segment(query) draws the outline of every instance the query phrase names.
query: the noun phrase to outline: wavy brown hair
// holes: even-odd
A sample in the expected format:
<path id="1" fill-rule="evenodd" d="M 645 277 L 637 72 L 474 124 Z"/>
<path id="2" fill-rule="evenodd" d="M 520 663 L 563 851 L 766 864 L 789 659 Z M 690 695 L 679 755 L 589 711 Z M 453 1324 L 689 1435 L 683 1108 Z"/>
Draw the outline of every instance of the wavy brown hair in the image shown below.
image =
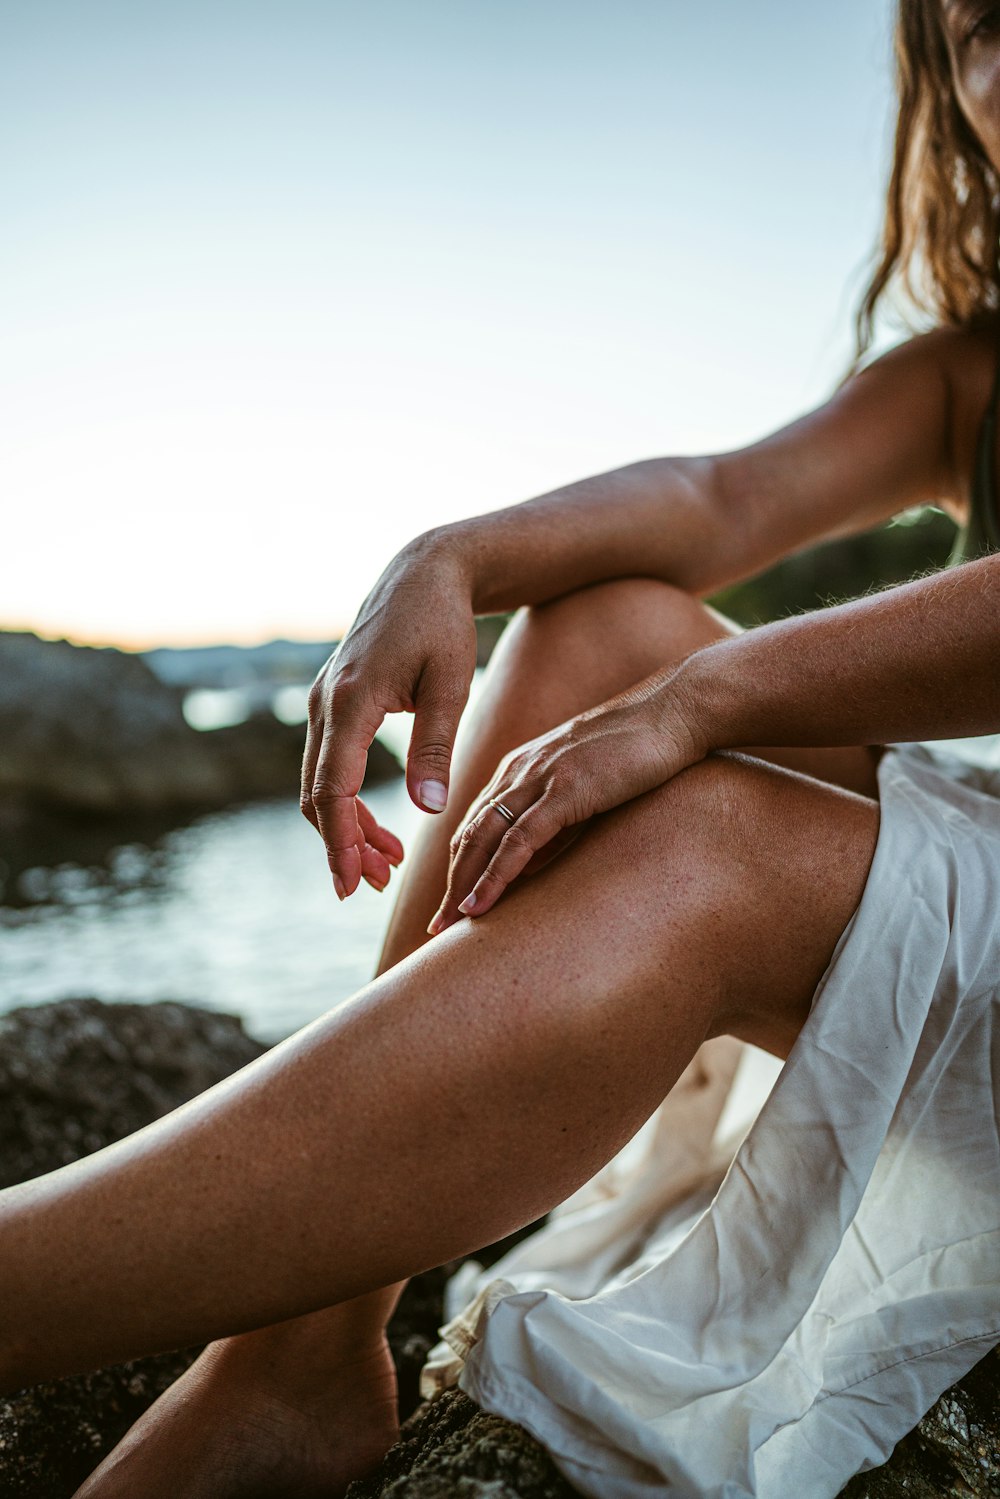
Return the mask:
<path id="1" fill-rule="evenodd" d="M 878 264 L 858 310 L 856 321 L 856 363 L 860 363 L 872 340 L 875 309 L 891 283 L 900 284 L 918 311 L 929 313 L 937 326 L 970 327 L 994 317 L 1000 305 L 1000 182 L 979 141 L 961 111 L 955 93 L 940 0 L 899 0 L 895 32 L 896 82 L 899 110 Z"/>

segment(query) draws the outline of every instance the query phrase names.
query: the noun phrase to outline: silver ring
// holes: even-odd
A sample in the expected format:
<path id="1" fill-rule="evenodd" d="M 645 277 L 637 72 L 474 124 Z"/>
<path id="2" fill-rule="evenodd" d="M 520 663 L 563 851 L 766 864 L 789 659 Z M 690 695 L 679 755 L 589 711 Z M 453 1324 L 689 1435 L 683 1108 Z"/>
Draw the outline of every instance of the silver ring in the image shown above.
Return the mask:
<path id="1" fill-rule="evenodd" d="M 490 799 L 488 805 L 492 807 L 498 812 L 512 825 L 517 819 L 515 815 L 504 803 L 497 799 Z"/>

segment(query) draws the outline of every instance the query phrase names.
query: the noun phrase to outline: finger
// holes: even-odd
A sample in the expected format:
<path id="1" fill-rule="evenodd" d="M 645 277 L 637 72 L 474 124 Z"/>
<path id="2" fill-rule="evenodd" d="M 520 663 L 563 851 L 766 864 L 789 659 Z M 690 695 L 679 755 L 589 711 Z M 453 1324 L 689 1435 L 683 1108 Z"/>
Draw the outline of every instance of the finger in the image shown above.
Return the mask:
<path id="1" fill-rule="evenodd" d="M 554 811 L 551 799 L 544 798 L 532 805 L 512 823 L 492 804 L 487 804 L 480 816 L 466 826 L 454 849 L 446 896 L 428 929 L 434 935 L 467 914 L 482 915 L 494 904 L 508 884 L 526 867 L 536 851 L 550 841 L 561 825 L 561 820 Z M 510 810 L 524 797 L 508 792 L 499 801 Z"/>
<path id="2" fill-rule="evenodd" d="M 320 833 L 323 838 L 338 898 L 343 899 L 357 889 L 362 873 L 361 851 L 365 845 L 364 835 L 359 826 L 356 799 L 362 783 L 367 762 L 367 747 L 373 736 L 340 717 L 335 735 L 329 725 L 324 730 L 317 759 L 310 796 Z"/>
<path id="3" fill-rule="evenodd" d="M 494 809 L 487 806 L 466 821 L 451 840 L 449 866 L 446 891 L 440 907 L 428 927 L 429 934 L 436 935 L 461 918 L 457 905 L 472 888 L 489 863 L 503 835 L 507 823 Z"/>
<path id="4" fill-rule="evenodd" d="M 319 832 L 319 822 L 312 799 L 312 790 L 315 777 L 315 771 L 322 734 L 322 727 L 310 711 L 303 756 L 300 786 L 300 811 Z"/>
<path id="5" fill-rule="evenodd" d="M 378 850 L 366 843 L 360 851 L 362 878 L 373 888 L 380 892 L 385 889 L 389 882 L 391 875 L 391 867 L 383 854 Z"/>
<path id="6" fill-rule="evenodd" d="M 557 836 L 562 824 L 551 805 L 543 799 L 532 807 L 506 830 L 495 853 L 469 893 L 459 901 L 457 909 L 461 914 L 479 917 L 492 908 L 509 887 L 524 870 L 536 853 Z"/>
<path id="7" fill-rule="evenodd" d="M 428 668 L 422 676 L 415 697 L 415 718 L 407 757 L 406 780 L 409 795 L 416 805 L 429 812 L 443 812 L 447 802 L 452 754 L 459 722 L 468 697 L 469 683 L 452 669 L 439 670 Z"/>
<path id="8" fill-rule="evenodd" d="M 508 756 L 501 762 L 488 784 L 470 804 L 450 843 L 452 866 L 456 858 L 465 828 L 470 824 L 477 823 L 485 815 L 503 817 L 495 811 L 494 803 L 499 800 L 510 810 L 510 802 L 504 800 L 503 787 L 505 783 L 509 786 L 510 778 L 515 772 L 510 763 L 512 758 Z M 503 834 L 503 826 L 495 821 L 493 825 L 498 831 L 498 838 Z M 525 805 L 529 804 L 531 798 L 522 792 L 520 800 Z M 505 795 L 511 796 L 509 789 Z"/>
<path id="9" fill-rule="evenodd" d="M 357 813 L 359 825 L 369 845 L 383 854 L 390 865 L 397 866 L 404 858 L 404 848 L 397 836 L 380 825 L 360 797 L 357 801 Z"/>
<path id="10" fill-rule="evenodd" d="M 392 867 L 399 864 L 403 855 L 403 848 L 398 838 L 386 829 L 382 828 L 364 802 L 358 797 L 356 804 L 359 829 L 364 841 L 359 846 L 363 878 L 374 888 L 382 892 L 389 881 Z"/>
<path id="11" fill-rule="evenodd" d="M 370 845 L 361 826 L 361 798 L 355 798 L 355 811 L 358 829 L 355 846 L 360 860 L 361 876 L 374 888 L 380 891 L 386 887 L 391 871 L 388 862 L 380 851 Z"/>

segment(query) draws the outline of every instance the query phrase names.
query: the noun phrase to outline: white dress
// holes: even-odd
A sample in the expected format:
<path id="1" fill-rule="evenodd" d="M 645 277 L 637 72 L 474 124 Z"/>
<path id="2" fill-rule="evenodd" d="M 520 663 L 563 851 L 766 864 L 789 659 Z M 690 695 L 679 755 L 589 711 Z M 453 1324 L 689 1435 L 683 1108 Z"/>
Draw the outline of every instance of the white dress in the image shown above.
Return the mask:
<path id="1" fill-rule="evenodd" d="M 808 1021 L 783 1067 L 725 1037 L 706 1044 L 652 1118 L 619 1156 L 488 1273 L 470 1261 L 450 1284 L 443 1339 L 424 1366 L 424 1395 L 456 1382 L 483 1407 L 527 1427 L 580 1492 L 603 1499 L 646 1499 L 667 1494 L 700 1499 L 832 1499 L 852 1474 L 880 1464 L 937 1397 L 1000 1339 L 1000 738 L 892 748 L 880 762 L 881 828 L 867 887 L 815 995 Z"/>

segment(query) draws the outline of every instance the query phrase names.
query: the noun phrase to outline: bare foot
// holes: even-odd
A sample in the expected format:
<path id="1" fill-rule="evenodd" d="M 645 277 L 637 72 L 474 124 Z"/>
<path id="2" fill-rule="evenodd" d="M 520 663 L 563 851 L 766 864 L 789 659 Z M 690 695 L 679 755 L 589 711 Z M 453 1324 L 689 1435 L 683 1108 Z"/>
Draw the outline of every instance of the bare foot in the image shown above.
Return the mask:
<path id="1" fill-rule="evenodd" d="M 267 1379 L 253 1378 L 226 1356 L 225 1344 L 211 1344 L 194 1364 L 149 1409 L 76 1493 L 77 1499 L 225 1499 L 336 1499 L 353 1480 L 369 1474 L 399 1435 L 396 1375 L 385 1338 L 371 1354 L 351 1361 L 310 1398 L 290 1399 L 286 1389 L 279 1395 Z"/>

